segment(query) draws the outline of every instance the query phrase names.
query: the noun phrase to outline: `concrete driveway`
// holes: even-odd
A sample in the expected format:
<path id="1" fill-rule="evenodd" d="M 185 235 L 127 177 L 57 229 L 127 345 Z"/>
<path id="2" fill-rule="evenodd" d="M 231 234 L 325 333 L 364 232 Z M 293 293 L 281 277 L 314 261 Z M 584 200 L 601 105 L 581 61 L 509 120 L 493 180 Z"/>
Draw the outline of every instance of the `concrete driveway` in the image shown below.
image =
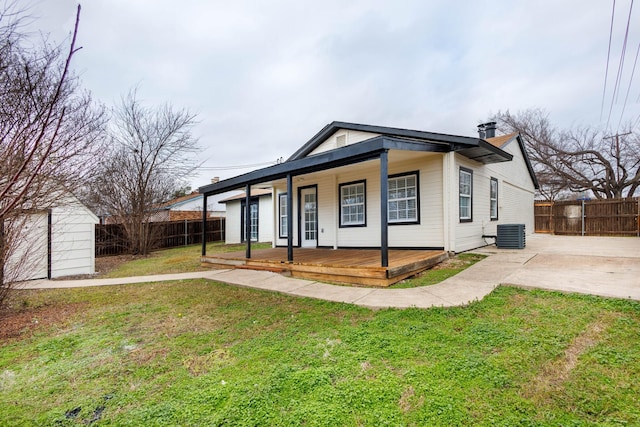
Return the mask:
<path id="1" fill-rule="evenodd" d="M 524 257 L 530 257 L 521 266 L 507 275 L 501 280 L 501 284 L 530 288 L 536 288 L 590 294 L 602 296 L 640 300 L 640 237 L 601 237 L 559 236 L 537 234 L 527 237 L 526 248 L 522 250 L 507 250 L 487 247 L 482 252 L 495 253 L 499 259 L 501 254 L 518 253 Z"/>

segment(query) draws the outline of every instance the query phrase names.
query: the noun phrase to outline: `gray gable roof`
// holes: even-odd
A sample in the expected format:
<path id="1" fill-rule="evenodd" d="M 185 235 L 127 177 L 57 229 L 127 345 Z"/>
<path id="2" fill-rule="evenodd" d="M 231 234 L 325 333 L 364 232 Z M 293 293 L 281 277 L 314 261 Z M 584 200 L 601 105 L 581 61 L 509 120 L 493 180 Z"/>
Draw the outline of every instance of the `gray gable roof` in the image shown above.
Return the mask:
<path id="1" fill-rule="evenodd" d="M 288 160 L 296 160 L 306 156 L 330 137 L 339 129 L 376 133 L 386 136 L 422 141 L 448 144 L 450 148 L 446 151 L 458 151 L 465 156 L 482 163 L 491 163 L 511 160 L 510 156 L 498 147 L 488 144 L 482 139 L 475 137 L 470 137 L 407 129 L 335 121 L 328 124 L 315 135 L 291 156 Z"/>

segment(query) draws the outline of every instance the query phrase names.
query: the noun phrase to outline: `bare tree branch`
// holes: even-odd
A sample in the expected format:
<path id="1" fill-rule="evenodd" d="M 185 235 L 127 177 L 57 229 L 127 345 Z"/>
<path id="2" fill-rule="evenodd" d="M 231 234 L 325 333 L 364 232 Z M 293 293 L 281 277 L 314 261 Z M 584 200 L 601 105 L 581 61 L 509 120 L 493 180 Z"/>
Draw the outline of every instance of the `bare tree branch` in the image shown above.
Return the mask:
<path id="1" fill-rule="evenodd" d="M 636 194 L 640 181 L 640 141 L 638 131 L 630 127 L 619 135 L 607 135 L 597 129 L 586 127 L 563 130 L 558 129 L 551 124 L 547 113 L 539 109 L 530 109 L 512 115 L 509 111 L 498 113 L 496 119 L 500 129 L 506 132 L 518 132 L 522 135 L 541 187 L 539 191 L 542 196 L 549 199 L 555 199 L 566 193 L 591 192 L 595 198 L 610 198 L 631 197 Z"/>
<path id="2" fill-rule="evenodd" d="M 10 287 L 11 283 L 6 267 L 11 260 L 15 261 L 18 242 L 12 241 L 19 238 L 20 219 L 31 213 L 46 211 L 56 206 L 58 202 L 81 189 L 92 174 L 99 159 L 106 121 L 105 110 L 95 105 L 89 94 L 81 90 L 78 78 L 71 72 L 72 57 L 78 52 L 77 41 L 80 18 L 80 6 L 78 6 L 74 28 L 67 50 L 59 46 L 52 47 L 43 40 L 40 44 L 26 43 L 27 37 L 19 30 L 27 15 L 25 11 L 16 8 L 15 3 L 5 3 L 5 8 L 0 13 L 0 221 L 3 234 L 0 238 L 0 260 L 1 282 Z"/>
<path id="3" fill-rule="evenodd" d="M 197 139 L 192 136 L 191 131 L 196 122 L 196 116 L 185 109 L 177 110 L 168 104 L 157 108 L 148 108 L 142 105 L 137 98 L 136 90 L 132 90 L 122 101 L 120 105 L 114 112 L 114 119 L 110 129 L 110 149 L 104 154 L 105 158 L 98 177 L 92 187 L 92 198 L 100 210 L 107 212 L 118 222 L 122 223 L 129 242 L 130 249 L 133 253 L 146 254 L 153 248 L 154 236 L 150 236 L 149 225 L 158 206 L 169 199 L 174 192 L 183 186 L 198 165 L 196 155 L 200 150 Z"/>

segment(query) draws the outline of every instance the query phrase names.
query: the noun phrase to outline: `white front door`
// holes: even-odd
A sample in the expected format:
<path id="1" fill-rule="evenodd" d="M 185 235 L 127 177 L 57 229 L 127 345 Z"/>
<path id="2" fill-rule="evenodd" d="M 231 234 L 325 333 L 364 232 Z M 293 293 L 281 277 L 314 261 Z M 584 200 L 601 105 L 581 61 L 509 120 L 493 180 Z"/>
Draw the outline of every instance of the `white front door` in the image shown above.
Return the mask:
<path id="1" fill-rule="evenodd" d="M 302 206 L 301 213 L 302 211 L 301 247 L 317 247 L 317 200 L 316 187 L 310 188 L 302 189 L 300 195 Z"/>

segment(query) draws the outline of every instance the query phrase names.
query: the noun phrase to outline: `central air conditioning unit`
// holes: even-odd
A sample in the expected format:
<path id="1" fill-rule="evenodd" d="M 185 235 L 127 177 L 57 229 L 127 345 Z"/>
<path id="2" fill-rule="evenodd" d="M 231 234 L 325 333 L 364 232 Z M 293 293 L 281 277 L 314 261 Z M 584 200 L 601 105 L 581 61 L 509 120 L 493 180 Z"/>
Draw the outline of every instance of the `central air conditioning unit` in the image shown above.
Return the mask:
<path id="1" fill-rule="evenodd" d="M 497 233 L 496 244 L 497 248 L 506 249 L 524 249 L 526 244 L 525 237 L 525 224 L 502 224 L 497 226 Z"/>

